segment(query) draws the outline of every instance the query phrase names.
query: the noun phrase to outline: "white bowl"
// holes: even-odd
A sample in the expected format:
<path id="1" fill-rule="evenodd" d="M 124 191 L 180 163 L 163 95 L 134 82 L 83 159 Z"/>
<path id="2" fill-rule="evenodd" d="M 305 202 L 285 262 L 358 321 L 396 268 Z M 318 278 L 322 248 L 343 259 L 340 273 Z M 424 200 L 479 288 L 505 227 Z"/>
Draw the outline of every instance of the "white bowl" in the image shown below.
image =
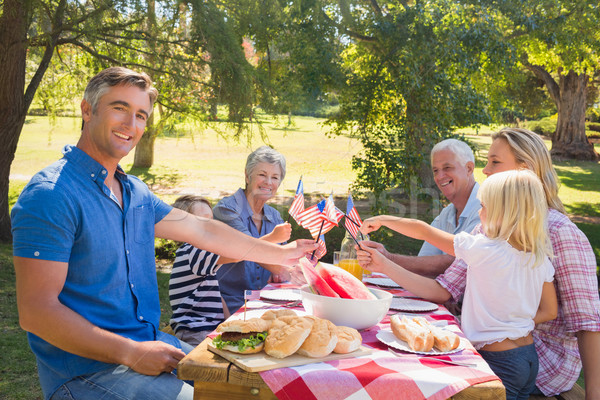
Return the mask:
<path id="1" fill-rule="evenodd" d="M 378 298 L 371 300 L 364 300 L 337 298 L 314 294 L 308 286 L 308 284 L 301 287 L 302 303 L 306 312 L 317 317 L 329 320 L 336 325 L 341 326 L 348 326 L 357 329 L 365 329 L 374 326 L 382 320 L 389 310 L 393 298 L 392 294 L 383 290 L 368 288 Z"/>

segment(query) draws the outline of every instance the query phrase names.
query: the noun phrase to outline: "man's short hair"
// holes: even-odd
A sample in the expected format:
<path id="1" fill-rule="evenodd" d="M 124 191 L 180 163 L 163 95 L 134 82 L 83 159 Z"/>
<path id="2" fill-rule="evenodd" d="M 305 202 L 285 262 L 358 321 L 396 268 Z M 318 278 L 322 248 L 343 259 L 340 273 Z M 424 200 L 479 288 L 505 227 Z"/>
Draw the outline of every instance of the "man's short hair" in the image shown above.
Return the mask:
<path id="1" fill-rule="evenodd" d="M 124 67 L 110 67 L 100 72 L 89 81 L 84 93 L 84 98 L 91 106 L 93 114 L 95 113 L 100 99 L 108 90 L 112 86 L 123 85 L 134 86 L 146 91 L 148 93 L 151 107 L 150 112 L 152 112 L 153 105 L 158 95 L 158 92 L 149 76 L 145 73 L 140 73 Z"/>
<path id="2" fill-rule="evenodd" d="M 431 153 L 431 162 L 433 165 L 433 158 L 434 154 L 438 152 L 443 150 L 447 150 L 451 151 L 462 165 L 466 165 L 469 161 L 475 163 L 475 159 L 474 154 L 472 150 L 469 145 L 462 141 L 455 139 L 446 139 L 438 143 L 432 148 Z"/>

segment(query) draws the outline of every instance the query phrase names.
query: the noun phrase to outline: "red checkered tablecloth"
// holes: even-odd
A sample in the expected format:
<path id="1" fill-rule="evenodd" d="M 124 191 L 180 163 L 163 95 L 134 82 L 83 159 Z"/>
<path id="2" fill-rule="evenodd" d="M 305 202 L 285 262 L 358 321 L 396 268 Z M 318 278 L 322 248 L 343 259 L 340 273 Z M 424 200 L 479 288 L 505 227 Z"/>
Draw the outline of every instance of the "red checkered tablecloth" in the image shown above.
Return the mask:
<path id="1" fill-rule="evenodd" d="M 397 312 L 391 311 L 377 326 L 361 331 L 364 345 L 374 349 L 373 353 L 364 356 L 334 361 L 314 363 L 296 367 L 283 368 L 260 372 L 261 377 L 280 400 L 297 400 L 378 399 L 446 399 L 472 385 L 498 379 L 483 359 L 467 341 L 465 349 L 456 353 L 437 357 L 455 361 L 476 364 L 476 368 L 450 365 L 417 354 L 403 353 L 400 358 L 387 351 L 387 346 L 379 341 L 375 336 L 380 329 L 389 329 L 389 316 Z M 442 305 L 432 312 L 413 314 L 423 316 L 439 325 L 446 325 L 464 338 L 455 318 Z M 260 291 L 252 293 L 252 307 L 248 306 L 248 310 L 259 306 Z M 264 290 L 295 287 L 287 284 L 268 285 Z M 401 289 L 390 289 L 394 295 L 406 296 L 411 294 Z M 243 312 L 243 308 L 237 312 Z"/>

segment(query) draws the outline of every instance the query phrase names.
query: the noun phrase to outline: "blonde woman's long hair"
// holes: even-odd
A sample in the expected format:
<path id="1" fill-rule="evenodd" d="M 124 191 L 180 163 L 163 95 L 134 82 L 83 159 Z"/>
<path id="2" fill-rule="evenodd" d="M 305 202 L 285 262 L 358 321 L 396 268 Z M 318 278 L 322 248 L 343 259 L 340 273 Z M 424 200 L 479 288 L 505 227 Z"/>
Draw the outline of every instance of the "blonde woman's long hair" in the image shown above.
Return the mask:
<path id="1" fill-rule="evenodd" d="M 484 181 L 478 192 L 478 196 L 487 213 L 483 227 L 485 233 L 489 238 L 506 240 L 514 247 L 527 253 L 531 253 L 533 258 L 532 267 L 540 265 L 545 257 L 552 258 L 553 254 L 550 240 L 547 229 L 547 212 L 546 199 L 543 186 L 539 179 L 532 171 L 523 169 L 507 171 L 493 174 Z"/>
<path id="2" fill-rule="evenodd" d="M 547 206 L 556 210 L 566 215 L 567 214 L 562 202 L 558 196 L 559 182 L 558 177 L 552 163 L 550 154 L 544 142 L 539 135 L 529 130 L 520 128 L 504 128 L 492 135 L 492 140 L 503 139 L 507 141 L 517 162 L 524 165 L 538 176 L 542 183 L 546 198 Z"/>

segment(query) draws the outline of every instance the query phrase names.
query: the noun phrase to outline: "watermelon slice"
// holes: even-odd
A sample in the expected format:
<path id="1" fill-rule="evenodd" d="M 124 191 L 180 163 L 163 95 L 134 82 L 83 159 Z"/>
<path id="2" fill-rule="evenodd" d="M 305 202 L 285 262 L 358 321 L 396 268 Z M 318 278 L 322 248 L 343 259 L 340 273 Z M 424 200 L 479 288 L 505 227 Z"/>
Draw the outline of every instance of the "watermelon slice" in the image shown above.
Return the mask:
<path id="1" fill-rule="evenodd" d="M 350 273 L 338 267 L 332 266 L 334 265 L 329 266 L 323 263 L 318 263 L 315 269 L 318 273 L 333 290 L 342 298 L 371 300 L 377 298 L 374 294 L 370 292 L 364 284 Z"/>
<path id="2" fill-rule="evenodd" d="M 304 276 L 311 289 L 319 295 L 331 297 L 340 297 L 315 270 L 312 263 L 304 257 L 299 263 Z"/>

